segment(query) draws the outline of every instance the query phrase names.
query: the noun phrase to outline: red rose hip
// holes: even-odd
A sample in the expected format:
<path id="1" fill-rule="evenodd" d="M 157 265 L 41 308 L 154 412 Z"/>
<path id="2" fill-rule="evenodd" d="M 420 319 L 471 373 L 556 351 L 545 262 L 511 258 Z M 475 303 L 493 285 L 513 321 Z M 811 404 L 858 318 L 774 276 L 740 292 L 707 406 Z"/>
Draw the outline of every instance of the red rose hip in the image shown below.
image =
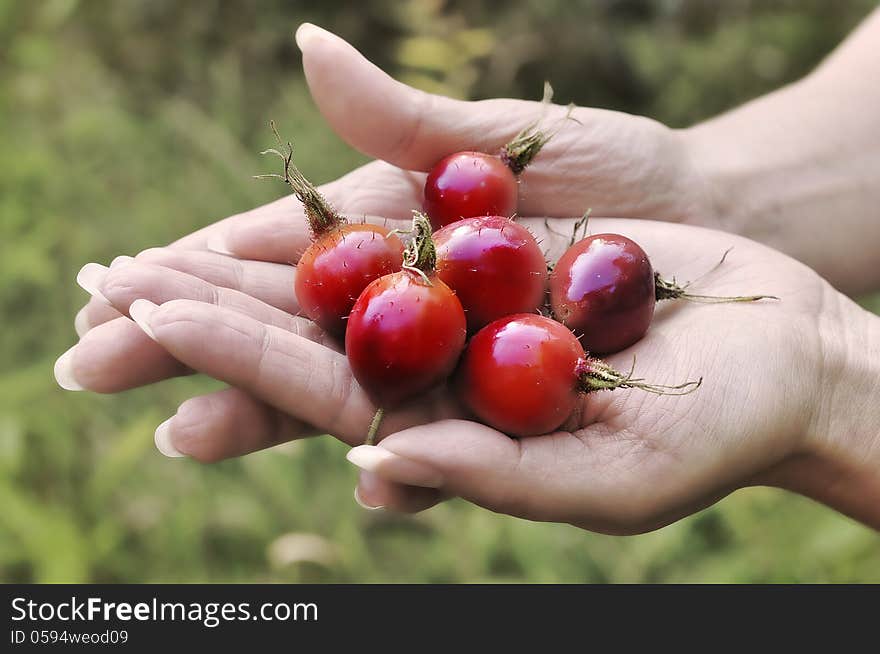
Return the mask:
<path id="1" fill-rule="evenodd" d="M 549 283 L 551 307 L 555 317 L 578 335 L 587 351 L 599 354 L 609 354 L 623 350 L 642 338 L 651 324 L 655 303 L 660 300 L 679 299 L 702 303 L 752 302 L 763 299 L 779 299 L 769 295 L 733 296 L 713 296 L 687 293 L 688 284 L 681 285 L 665 279 L 655 272 L 645 252 L 637 243 L 621 235 L 605 233 L 591 236 L 571 245 L 559 260 L 551 274 Z M 724 262 L 727 252 L 718 264 Z"/>
<path id="2" fill-rule="evenodd" d="M 450 224 L 435 232 L 433 236 L 437 253 L 437 274 L 457 295 L 465 311 L 469 331 L 472 333 L 494 320 L 511 314 L 537 311 L 544 302 L 547 278 L 547 265 L 540 247 L 528 229 L 502 216 L 489 216 L 461 220 Z"/>
<path id="3" fill-rule="evenodd" d="M 536 314 L 518 314 L 497 320 L 482 329 L 470 340 L 456 375 L 455 389 L 463 404 L 485 423 L 510 435 L 527 436 L 548 433 L 559 427 L 573 411 L 579 398 L 576 370 L 578 362 L 586 355 L 575 337 L 564 325 Z"/>
<path id="4" fill-rule="evenodd" d="M 512 436 L 533 436 L 552 432 L 564 424 L 575 409 L 582 394 L 618 388 L 637 388 L 657 394 L 686 394 L 696 389 L 702 380 L 675 386 L 652 385 L 616 371 L 602 361 L 588 357 L 572 332 L 556 321 L 536 314 L 518 314 L 497 320 L 483 328 L 470 340 L 456 374 L 455 388 L 460 401 L 481 421 Z"/>
<path id="5" fill-rule="evenodd" d="M 590 352 L 605 354 L 620 351 L 641 339 L 650 326 L 656 301 L 654 272 L 651 263 L 642 248 L 632 240 L 618 234 L 598 234 L 584 239 L 571 246 L 558 261 L 550 277 L 550 291 L 551 307 L 556 318 L 580 337 L 584 348 Z"/>
<path id="6" fill-rule="evenodd" d="M 423 208 L 435 230 L 464 218 L 487 216 L 511 217 L 516 213 L 518 197 L 518 178 L 551 137 L 536 129 L 537 124 L 532 124 L 521 131 L 495 155 L 471 151 L 465 151 L 451 154 L 442 159 L 430 170 L 425 183 Z"/>
<path id="7" fill-rule="evenodd" d="M 354 376 L 372 399 L 381 407 L 390 408 L 429 389 L 449 376 L 455 367 L 465 342 L 466 326 L 463 310 L 453 291 L 435 276 L 429 276 L 427 281 L 413 271 L 403 270 L 374 281 L 364 290 L 351 312 L 346 333 L 346 351 Z"/>
<path id="8" fill-rule="evenodd" d="M 432 168 L 426 180 L 423 207 L 435 229 L 467 217 L 491 215 L 511 216 L 516 212 L 518 187 L 516 178 L 511 170 L 499 157 L 479 152 L 461 152 L 445 157 Z"/>
<path id="9" fill-rule="evenodd" d="M 366 224 L 344 224 L 318 237 L 306 250 L 297 263 L 295 286 L 296 297 L 304 314 L 329 333 L 340 336 L 345 332 L 347 318 L 360 294 L 373 281 L 383 276 L 401 270 L 404 244 L 384 227 Z"/>

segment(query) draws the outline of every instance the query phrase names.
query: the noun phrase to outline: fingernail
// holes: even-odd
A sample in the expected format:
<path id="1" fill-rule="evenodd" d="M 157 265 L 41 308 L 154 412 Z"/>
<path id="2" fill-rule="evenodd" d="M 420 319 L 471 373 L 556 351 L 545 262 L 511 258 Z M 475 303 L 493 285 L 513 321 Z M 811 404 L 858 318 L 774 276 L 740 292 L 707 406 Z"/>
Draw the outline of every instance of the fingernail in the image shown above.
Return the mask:
<path id="1" fill-rule="evenodd" d="M 322 34 L 326 34 L 327 32 L 321 28 L 311 23 L 303 23 L 297 28 L 295 35 L 295 40 L 300 50 L 303 51 L 309 42 L 321 37 Z"/>
<path id="2" fill-rule="evenodd" d="M 363 508 L 367 510 L 373 511 L 385 508 L 381 505 L 374 506 L 367 504 L 361 497 L 359 493 L 358 487 L 355 487 L 354 492 L 354 498 L 357 504 Z"/>
<path id="3" fill-rule="evenodd" d="M 157 340 L 149 322 L 152 314 L 158 308 L 156 304 L 146 299 L 137 299 L 129 306 L 129 314 L 133 321 L 152 339 Z"/>
<path id="4" fill-rule="evenodd" d="M 216 233 L 209 236 L 209 237 L 206 243 L 206 248 L 210 251 L 220 254 L 230 256 L 234 256 L 233 252 L 230 251 L 227 245 L 225 233 Z"/>
<path id="5" fill-rule="evenodd" d="M 110 264 L 110 268 L 113 268 L 128 264 L 134 261 L 134 257 L 126 255 L 120 255 L 113 259 Z"/>
<path id="6" fill-rule="evenodd" d="M 170 428 L 170 424 L 174 417 L 174 416 L 163 422 L 156 428 L 154 438 L 155 445 L 159 452 L 167 457 L 176 458 L 186 456 L 174 447 L 171 439 Z"/>
<path id="7" fill-rule="evenodd" d="M 75 331 L 80 338 L 88 332 L 90 328 L 86 308 L 83 308 L 76 314 L 74 322 Z"/>
<path id="8" fill-rule="evenodd" d="M 77 275 L 76 280 L 78 284 L 93 297 L 102 301 L 109 305 L 110 303 L 99 289 L 109 269 L 108 267 L 95 263 L 87 263 L 81 269 Z"/>
<path id="9" fill-rule="evenodd" d="M 76 344 L 59 357 L 54 366 L 54 374 L 56 381 L 61 388 L 71 391 L 80 391 L 85 388 L 77 381 L 73 372 L 72 360 Z"/>
<path id="10" fill-rule="evenodd" d="M 424 487 L 435 488 L 441 487 L 444 481 L 441 474 L 425 464 L 408 459 L 379 446 L 362 445 L 353 448 L 345 455 L 348 461 L 365 471 L 377 474 L 382 477 L 400 483 Z"/>

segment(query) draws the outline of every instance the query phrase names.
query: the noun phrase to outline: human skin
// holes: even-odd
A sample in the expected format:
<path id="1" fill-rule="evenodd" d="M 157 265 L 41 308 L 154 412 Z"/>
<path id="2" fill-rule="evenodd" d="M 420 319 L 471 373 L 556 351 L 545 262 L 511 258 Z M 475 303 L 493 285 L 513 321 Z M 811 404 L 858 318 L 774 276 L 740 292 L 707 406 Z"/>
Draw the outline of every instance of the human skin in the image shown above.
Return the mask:
<path id="1" fill-rule="evenodd" d="M 865 361 L 877 361 L 876 321 L 827 286 L 805 267 L 797 267 L 798 274 L 782 275 L 782 285 L 776 268 L 795 265 L 784 257 L 771 263 L 761 263 L 765 257 L 746 258 L 747 267 L 760 274 L 729 279 L 745 283 L 750 291 L 766 291 L 783 297 L 781 316 L 813 340 L 813 347 L 783 355 L 767 353 L 763 358 L 781 359 L 794 379 L 776 377 L 777 382 L 785 384 L 763 389 L 767 397 L 749 380 L 747 386 L 759 401 L 752 403 L 724 403 L 744 414 L 706 413 L 715 420 L 742 424 L 742 415 L 751 415 L 756 420 L 748 434 L 727 434 L 732 445 L 742 445 L 739 439 L 762 443 L 759 449 L 770 456 L 759 456 L 748 450 L 739 451 L 738 455 L 719 445 L 716 458 L 706 456 L 709 466 L 694 464 L 687 478 L 654 506 L 627 507 L 627 498 L 620 495 L 627 484 L 587 499 L 577 515 L 542 514 L 536 507 L 491 502 L 457 473 L 451 474 L 439 461 L 414 459 L 411 451 L 391 450 L 397 444 L 420 439 L 427 443 L 440 439 L 484 439 L 491 430 L 468 423 L 440 423 L 417 427 L 422 432 L 391 436 L 379 446 L 382 451 L 368 450 L 357 457 L 373 457 L 372 471 L 362 479 L 360 498 L 369 504 L 384 504 L 393 508 L 412 509 L 427 505 L 445 494 L 459 494 L 491 508 L 538 519 L 565 520 L 589 527 L 615 532 L 640 530 L 664 523 L 708 503 L 732 489 L 750 483 L 771 483 L 802 492 L 876 525 L 877 485 L 877 424 L 870 411 L 859 411 L 860 403 L 868 403 L 877 372 L 867 370 Z M 584 207 L 592 206 L 596 215 L 659 218 L 680 222 L 738 227 L 747 234 L 763 221 L 758 200 L 750 204 L 743 195 L 756 185 L 737 186 L 738 204 L 725 199 L 724 180 L 752 179 L 740 169 L 735 176 L 723 171 L 719 163 L 730 160 L 711 147 L 712 123 L 722 125 L 715 132 L 718 144 L 729 142 L 735 152 L 747 151 L 748 133 L 756 127 L 745 123 L 737 134 L 731 119 L 741 112 L 749 112 L 755 122 L 770 121 L 768 115 L 787 116 L 790 121 L 800 120 L 804 94 L 811 90 L 821 98 L 837 85 L 842 92 L 847 90 L 847 75 L 833 72 L 861 64 L 863 70 L 874 56 L 866 46 L 859 47 L 879 26 L 876 12 L 860 31 L 811 78 L 705 125 L 676 133 L 651 120 L 618 113 L 578 108 L 575 121 L 566 122 L 522 178 L 520 209 L 526 215 L 570 216 L 582 213 Z M 493 152 L 513 136 L 519 125 L 516 120 L 496 121 L 499 111 L 508 116 L 520 115 L 524 125 L 544 111 L 538 104 L 507 100 L 466 103 L 425 95 L 396 83 L 360 57 L 349 45 L 324 32 L 308 27 L 298 34 L 310 87 L 319 107 L 342 137 L 359 149 L 389 163 L 375 162 L 329 185 L 324 191 L 343 213 L 377 215 L 397 220 L 420 201 L 419 194 L 424 175 L 402 169 L 426 170 L 443 155 L 456 150 L 475 148 Z M 148 252 L 139 259 L 154 262 L 151 272 L 157 294 L 152 296 L 142 283 L 132 284 L 124 278 L 140 266 L 117 265 L 115 275 L 93 267 L 83 271 L 83 284 L 112 298 L 120 286 L 144 291 L 140 296 L 162 301 L 186 296 L 182 291 L 200 277 L 214 283 L 199 287 L 197 299 L 230 302 L 238 312 L 257 311 L 259 324 L 277 320 L 286 328 L 322 340 L 309 326 L 288 316 L 296 310 L 293 299 L 283 294 L 282 275 L 288 285 L 295 273 L 288 265 L 279 273 L 269 261 L 290 261 L 290 253 L 302 252 L 305 231 L 298 203 L 288 197 L 272 205 L 227 220 L 178 242 L 173 249 Z M 811 225 L 801 221 L 804 198 L 792 197 L 773 203 L 773 216 L 780 226 L 773 231 L 774 246 L 799 252 L 800 257 L 829 276 L 837 285 L 852 291 L 877 286 L 876 267 L 852 276 L 849 271 L 853 260 L 869 258 L 877 253 L 876 185 L 866 184 L 864 176 L 856 178 L 857 184 L 848 184 L 852 149 L 843 145 L 823 151 L 823 172 L 841 183 L 818 186 L 827 190 L 821 199 L 826 212 L 837 206 L 848 209 L 835 217 L 835 239 L 819 239 L 826 247 L 809 249 L 796 236 Z M 162 426 L 161 443 L 168 453 L 176 449 L 201 459 L 214 460 L 264 447 L 281 439 L 314 432 L 339 431 L 283 408 L 280 412 L 257 391 L 240 382 L 237 387 L 185 403 L 177 417 Z M 200 367 L 167 344 L 177 360 L 143 334 L 139 328 L 102 303 L 93 301 L 78 318 L 78 330 L 84 332 L 93 327 L 75 350 L 65 356 L 61 374 L 66 381 L 94 390 L 109 392 L 154 381 Z M 637 238 L 651 238 L 646 230 L 661 228 L 656 236 L 656 254 L 646 247 L 659 270 L 686 279 L 701 272 L 692 265 L 698 260 L 710 268 L 712 263 L 694 251 L 670 250 L 667 243 L 686 238 L 706 247 L 700 254 L 715 258 L 736 241 L 737 262 L 742 248 L 760 247 L 725 235 L 725 243 L 674 233 L 674 225 L 655 225 L 642 228 L 637 221 L 611 223 L 617 231 Z M 607 456 L 609 472 L 633 463 L 632 457 L 614 455 L 628 443 L 635 451 L 651 449 L 667 440 L 656 440 L 640 430 L 653 416 L 676 415 L 659 405 L 655 411 L 632 408 L 632 398 L 626 410 L 619 409 L 625 417 L 636 411 L 641 421 L 631 425 L 607 420 L 590 423 L 588 438 L 583 438 L 584 450 Z M 709 360 L 662 347 L 663 364 L 659 364 L 661 353 L 646 358 L 639 348 L 646 347 L 663 327 L 658 311 L 658 321 L 646 340 L 636 346 L 641 376 L 660 382 L 671 379 L 681 359 L 707 364 L 706 369 L 689 371 L 691 375 L 717 371 L 737 370 L 737 364 L 754 377 L 757 371 L 753 366 L 756 351 L 742 344 L 737 359 Z M 792 159 L 786 163 L 787 174 L 794 180 L 803 170 L 812 171 L 817 146 L 810 139 L 851 144 L 857 140 L 848 130 L 871 123 L 871 112 L 867 111 L 857 122 L 852 116 L 839 135 L 825 127 L 820 135 L 805 128 L 802 134 L 804 161 L 798 161 L 798 143 L 788 142 L 785 150 Z M 400 474 L 385 451 L 411 455 L 407 461 L 427 465 L 435 482 L 439 475 L 445 479 L 439 491 L 400 485 Z M 726 334 L 725 320 L 708 320 L 717 307 L 698 307 L 671 314 L 689 316 L 698 308 L 707 313 L 691 321 L 681 333 L 691 334 L 694 326 L 700 324 L 708 337 Z M 792 423 L 780 431 L 779 426 L 760 422 L 769 416 L 767 405 L 772 404 L 780 416 L 792 417 L 779 405 L 780 388 L 788 398 L 804 401 Z M 834 384 L 823 387 L 821 394 L 815 389 L 796 392 L 786 385 L 801 385 L 803 374 L 792 375 L 792 370 L 813 370 L 821 382 Z M 357 426 L 357 415 L 339 417 L 352 431 L 338 432 L 349 443 L 359 443 L 367 429 Z M 786 312 L 793 298 L 809 296 L 797 310 L 798 316 L 807 315 L 828 327 L 812 329 Z M 452 409 L 437 412 L 447 404 L 437 399 L 431 411 L 414 410 L 419 419 L 460 416 Z M 183 252 L 207 247 L 263 262 L 248 262 L 203 252 Z M 860 161 L 874 163 L 880 147 L 871 148 L 871 133 L 860 140 L 868 151 Z M 609 407 L 610 414 L 598 413 L 612 419 L 616 400 L 600 400 L 595 395 L 586 407 Z M 815 418 L 803 422 L 804 407 L 822 397 Z M 344 110 L 353 96 L 367 109 L 354 116 Z M 543 233 L 543 220 L 523 221 L 546 239 L 556 238 L 553 233 Z M 254 305 L 257 297 L 275 304 L 285 316 L 272 312 L 268 318 L 266 304 Z M 753 216 L 748 220 L 723 211 L 729 206 L 751 207 L 750 213 L 742 209 L 742 216 Z M 674 438 L 675 443 L 689 443 L 694 457 L 701 456 L 700 442 Z M 398 138 L 389 138 L 387 130 L 378 130 L 378 123 L 398 126 Z M 386 421 L 386 426 L 408 427 L 405 413 L 396 424 L 394 415 Z M 563 437 L 542 437 L 543 442 L 558 444 L 574 442 Z M 713 278 L 712 292 L 723 293 L 728 286 Z M 555 231 L 566 232 L 566 220 L 551 222 Z M 748 327 L 731 331 L 739 337 L 755 328 L 754 320 Z M 125 313 L 130 295 L 114 302 Z M 603 508 L 617 506 L 617 517 L 604 515 Z M 606 229 L 608 224 L 596 219 L 593 230 Z M 755 287 L 760 281 L 773 281 L 773 288 Z M 240 440 L 234 436 L 245 427 L 249 436 Z M 570 426 L 576 441 L 581 430 L 577 424 Z M 739 294 L 746 288 L 738 283 L 729 290 Z M 545 118 L 552 120 L 559 108 L 551 108 Z M 745 315 L 758 308 L 735 307 Z M 709 349 L 719 347 L 714 341 L 700 344 Z M 569 501 L 557 506 L 558 511 L 574 505 Z M 797 92 L 798 104 L 785 106 Z M 817 348 L 822 354 L 820 363 L 813 359 Z M 493 433 L 491 448 L 498 444 L 497 433 Z M 304 389 L 308 397 L 319 392 L 314 389 Z M 620 367 L 628 368 L 628 361 L 617 360 Z M 743 351 L 749 353 L 749 361 L 741 361 Z M 659 398 L 676 403 L 684 399 Z M 640 408 L 649 400 L 636 400 Z M 206 307 L 198 305 L 192 311 L 202 311 Z M 798 277 L 797 288 L 789 282 Z M 650 466 L 640 470 L 663 470 Z M 823 340 L 832 333 L 837 339 Z M 764 140 L 755 138 L 756 148 Z M 762 306 L 761 311 L 779 308 Z M 752 461 L 747 466 L 739 457 Z M 483 481 L 497 478 L 488 474 Z M 813 294 L 805 290 L 815 285 Z M 175 268 L 183 273 L 166 272 Z M 651 462 L 661 457 L 646 457 Z M 700 396 L 710 393 L 701 389 Z M 744 156 L 734 161 L 749 160 Z M 131 365 L 120 366 L 122 360 Z M 745 382 L 741 378 L 727 380 Z"/>

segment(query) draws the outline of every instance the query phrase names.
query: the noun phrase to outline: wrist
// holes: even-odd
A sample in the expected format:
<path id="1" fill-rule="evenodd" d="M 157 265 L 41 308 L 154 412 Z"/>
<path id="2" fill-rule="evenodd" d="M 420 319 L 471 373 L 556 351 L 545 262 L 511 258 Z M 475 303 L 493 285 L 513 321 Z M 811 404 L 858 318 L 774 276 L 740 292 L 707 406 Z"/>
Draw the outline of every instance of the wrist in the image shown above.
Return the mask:
<path id="1" fill-rule="evenodd" d="M 821 76 L 812 75 L 727 113 L 678 132 L 707 200 L 706 216 L 696 216 L 697 222 L 764 243 L 807 264 L 836 287 L 852 295 L 875 290 L 880 284 L 880 270 L 875 263 L 880 236 L 880 222 L 873 219 L 880 196 L 876 173 L 880 157 L 877 112 L 865 111 L 865 102 L 858 96 L 845 103 L 836 84 Z M 836 229 L 828 230 L 828 217 L 833 217 Z"/>
<path id="2" fill-rule="evenodd" d="M 700 223 L 718 229 L 747 236 L 760 241 L 754 233 L 753 225 L 759 222 L 755 218 L 758 208 L 753 200 L 756 184 L 761 180 L 757 159 L 749 154 L 749 146 L 739 129 L 739 125 L 729 125 L 726 115 L 677 131 L 679 137 L 695 175 L 700 181 L 700 194 L 703 199 L 703 215 L 697 217 Z"/>
<path id="3" fill-rule="evenodd" d="M 815 499 L 875 527 L 880 529 L 880 318 L 862 309 L 845 297 L 829 288 L 819 324 L 823 359 L 817 397 L 802 451 L 795 455 L 784 480 L 780 485 Z"/>
<path id="4" fill-rule="evenodd" d="M 788 107 L 802 101 L 807 92 L 803 80 L 733 110 L 680 131 L 681 138 L 693 166 L 702 179 L 703 193 L 707 200 L 709 220 L 714 227 L 772 245 L 776 249 L 787 251 L 785 239 L 790 236 L 785 229 L 790 205 L 800 205 L 799 198 L 804 192 L 804 167 L 810 165 L 810 154 L 804 151 L 804 139 L 793 145 L 783 127 L 792 120 Z"/>

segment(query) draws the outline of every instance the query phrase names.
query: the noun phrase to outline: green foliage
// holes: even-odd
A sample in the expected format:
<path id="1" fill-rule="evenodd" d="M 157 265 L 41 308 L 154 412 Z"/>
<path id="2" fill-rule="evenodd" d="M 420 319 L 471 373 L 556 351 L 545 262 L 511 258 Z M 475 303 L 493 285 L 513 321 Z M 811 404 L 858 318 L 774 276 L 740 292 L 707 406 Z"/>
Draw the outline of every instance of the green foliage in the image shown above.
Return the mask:
<path id="1" fill-rule="evenodd" d="M 672 124 L 688 124 L 790 80 L 813 66 L 872 6 L 872 2 L 647 2 L 447 2 L 426 0 L 313 3 L 312 9 L 279 0 L 183 3 L 148 0 L 113 2 L 0 0 L 0 312 L 0 575 L 2 581 L 415 581 L 438 582 L 479 581 L 880 581 L 880 550 L 874 533 L 803 499 L 767 489 L 743 490 L 710 509 L 650 535 L 621 539 L 506 518 L 454 501 L 412 519 L 364 512 L 351 499 L 356 473 L 344 460 L 345 447 L 329 438 L 314 439 L 213 466 L 162 458 L 152 447 L 152 431 L 185 397 L 215 389 L 216 382 L 192 377 L 111 397 L 67 393 L 54 386 L 51 363 L 75 339 L 71 318 L 86 298 L 72 281 L 80 265 L 157 245 L 277 196 L 281 188 L 249 179 L 267 168 L 256 153 L 272 142 L 265 123 L 274 117 L 293 138 L 306 175 L 324 182 L 364 162 L 324 126 L 306 91 L 291 35 L 304 18 L 339 31 L 395 76 L 428 89 L 466 98 L 505 95 L 538 98 L 545 78 L 556 87 L 556 99 L 644 112 Z"/>

